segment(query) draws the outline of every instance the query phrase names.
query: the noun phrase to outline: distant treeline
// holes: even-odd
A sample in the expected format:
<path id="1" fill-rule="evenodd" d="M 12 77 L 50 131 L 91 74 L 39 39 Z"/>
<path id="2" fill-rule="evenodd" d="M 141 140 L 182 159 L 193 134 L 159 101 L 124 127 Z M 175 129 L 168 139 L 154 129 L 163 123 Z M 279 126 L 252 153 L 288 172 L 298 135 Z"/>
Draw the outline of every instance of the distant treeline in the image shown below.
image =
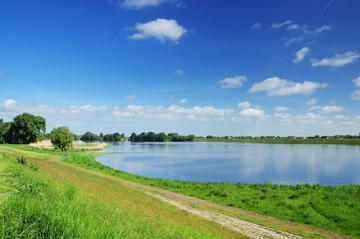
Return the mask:
<path id="1" fill-rule="evenodd" d="M 99 141 L 112 142 L 117 142 L 124 141 L 126 137 L 125 136 L 123 133 L 121 134 L 117 132 L 112 134 L 106 134 L 100 133 L 100 135 L 97 135 L 91 132 L 87 132 L 81 136 L 80 139 L 81 140 L 87 142 Z"/>
<path id="2" fill-rule="evenodd" d="M 186 136 L 180 135 L 177 133 L 172 133 L 166 134 L 162 132 L 161 133 L 147 132 L 148 133 L 143 132 L 138 135 L 136 133 L 132 133 L 129 139 L 129 141 L 134 142 L 164 142 L 168 141 L 177 142 L 194 141 L 195 135 L 190 135 Z"/>

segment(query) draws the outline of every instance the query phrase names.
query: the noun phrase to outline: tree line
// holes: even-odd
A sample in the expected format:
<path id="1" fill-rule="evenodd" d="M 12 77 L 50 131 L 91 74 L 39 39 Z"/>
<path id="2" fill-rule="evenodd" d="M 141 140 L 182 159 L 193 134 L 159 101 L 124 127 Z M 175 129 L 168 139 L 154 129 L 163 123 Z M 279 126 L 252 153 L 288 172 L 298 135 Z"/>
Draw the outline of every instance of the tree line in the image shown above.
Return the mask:
<path id="1" fill-rule="evenodd" d="M 118 142 L 123 141 L 127 138 L 126 137 L 124 133 L 120 134 L 121 133 L 116 132 L 112 134 L 105 134 L 101 133 L 98 135 L 95 134 L 91 132 L 87 132 L 81 136 L 80 139 L 81 141 L 90 142 L 98 141 L 111 142 Z"/>
<path id="2" fill-rule="evenodd" d="M 78 136 L 71 132 L 68 127 L 64 126 L 54 128 L 50 133 L 46 133 L 46 122 L 45 118 L 28 113 L 24 113 L 14 117 L 12 122 L 5 122 L 0 118 L 0 143 L 17 144 L 28 144 L 40 141 L 46 139 L 50 139 L 55 149 L 59 149 L 63 151 L 69 150 L 72 147 L 73 141 L 79 139 L 86 142 L 98 141 L 113 142 L 125 141 L 126 137 L 124 133 L 121 134 L 117 132 L 110 134 L 105 134 L 101 133 L 97 135 L 91 132 L 87 132 L 80 136 Z M 150 132 L 143 132 L 138 135 L 133 132 L 128 140 L 132 142 L 165 142 L 169 141 L 176 142 L 193 141 L 195 137 L 194 135 L 190 135 L 184 136 L 177 133 L 172 133 L 166 134 L 162 132 L 158 133 Z"/>
<path id="3" fill-rule="evenodd" d="M 143 132 L 138 135 L 137 134 L 133 132 L 130 137 L 128 141 L 135 142 L 164 142 L 169 141 L 174 142 L 178 142 L 193 141 L 195 137 L 195 135 L 187 135 L 189 136 L 180 135 L 177 133 L 170 133 L 166 134 L 162 132 L 158 133 L 152 132 L 146 132 L 148 133 Z"/>

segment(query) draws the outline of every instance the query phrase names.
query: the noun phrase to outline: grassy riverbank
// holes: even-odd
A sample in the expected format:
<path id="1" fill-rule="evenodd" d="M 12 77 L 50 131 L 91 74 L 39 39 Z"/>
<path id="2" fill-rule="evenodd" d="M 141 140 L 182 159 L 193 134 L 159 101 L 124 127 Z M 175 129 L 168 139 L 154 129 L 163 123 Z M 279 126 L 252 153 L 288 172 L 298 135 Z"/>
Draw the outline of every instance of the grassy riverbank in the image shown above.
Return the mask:
<path id="1" fill-rule="evenodd" d="M 141 192 L 122 185 L 120 181 L 111 180 L 105 177 L 92 174 L 73 166 L 56 161 L 53 155 L 45 155 L 49 160 L 39 159 L 43 156 L 35 151 L 27 152 L 29 156 L 20 157 L 15 155 L 14 151 L 20 152 L 19 148 L 10 152 L 0 145 L 0 238 L 136 238 L 245 238 L 237 233 L 210 221 L 200 220 L 194 216 L 172 207 L 160 201 Z"/>
<path id="2" fill-rule="evenodd" d="M 2 149 L 9 153 L 47 159 L 51 161 L 51 158 L 56 157 L 65 163 L 68 163 L 103 173 L 143 184 L 165 189 L 217 203 L 260 213 L 287 220 L 300 223 L 346 235 L 350 235 L 356 237 L 360 237 L 360 229 L 358 226 L 360 223 L 360 185 L 339 186 L 303 185 L 290 186 L 282 185 L 274 185 L 270 183 L 258 184 L 240 184 L 204 183 L 162 180 L 143 177 L 129 174 L 112 169 L 97 162 L 91 154 L 78 152 L 72 152 L 66 157 L 60 157 L 64 153 L 53 151 L 37 149 L 32 149 L 28 146 L 0 146 L 0 150 Z M 65 191 L 74 191 L 73 189 L 66 189 L 68 186 L 66 184 L 60 187 L 63 191 L 58 191 L 59 195 L 66 194 Z M 67 173 L 68 184 L 76 180 L 71 178 L 72 173 Z M 83 195 L 75 188 L 75 196 Z M 129 216 L 133 214 L 138 216 L 139 212 L 132 211 Z M 93 206 L 102 204 L 95 200 Z M 141 200 L 150 200 L 148 199 L 143 199 L 138 195 L 135 197 Z M 52 175 L 56 174 L 57 169 L 53 169 Z M 46 166 L 40 165 L 40 171 Z M 109 208 L 108 204 L 102 207 Z M 92 200 L 86 201 L 91 204 Z M 101 191 L 100 187 L 96 190 Z M 50 200 L 55 200 L 57 196 L 52 199 Z M 92 180 L 90 176 L 88 180 Z"/>

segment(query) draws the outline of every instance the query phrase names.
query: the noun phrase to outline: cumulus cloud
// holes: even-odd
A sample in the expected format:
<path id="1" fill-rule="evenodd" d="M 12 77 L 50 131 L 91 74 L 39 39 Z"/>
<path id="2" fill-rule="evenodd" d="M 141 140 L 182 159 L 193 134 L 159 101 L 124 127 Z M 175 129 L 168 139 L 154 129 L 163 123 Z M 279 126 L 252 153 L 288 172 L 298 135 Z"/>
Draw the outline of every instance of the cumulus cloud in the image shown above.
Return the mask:
<path id="1" fill-rule="evenodd" d="M 241 115 L 239 116 L 246 117 L 253 117 L 266 118 L 265 111 L 260 109 L 250 108 L 245 109 L 241 110 L 239 114 Z"/>
<path id="2" fill-rule="evenodd" d="M 131 29 L 138 31 L 138 32 L 128 37 L 134 40 L 140 40 L 148 38 L 155 38 L 162 42 L 169 41 L 174 43 L 178 43 L 178 40 L 188 31 L 174 20 L 172 19 L 166 19 L 158 18 L 156 20 L 144 23 L 138 23 Z"/>
<path id="3" fill-rule="evenodd" d="M 180 103 L 186 103 L 188 101 L 186 99 L 182 99 L 181 98 Z"/>
<path id="4" fill-rule="evenodd" d="M 282 27 L 283 26 L 290 25 L 292 21 L 290 20 L 286 20 L 288 21 L 277 23 L 273 23 L 271 27 L 271 29 L 278 29 Z"/>
<path id="5" fill-rule="evenodd" d="M 248 80 L 246 76 L 241 76 L 237 75 L 237 76 L 230 78 L 226 78 L 222 80 L 221 80 L 217 83 L 221 85 L 221 88 L 237 88 L 242 86 L 243 82 L 249 81 Z"/>
<path id="6" fill-rule="evenodd" d="M 167 108 L 160 106 L 156 106 L 156 107 L 148 105 L 128 105 L 127 107 L 122 109 L 118 107 L 114 108 L 113 115 L 115 111 L 117 115 L 122 115 L 126 113 L 124 112 L 129 112 L 133 115 L 148 117 L 154 117 L 154 115 L 164 114 L 168 114 L 177 115 L 175 114 L 184 115 L 200 115 L 205 116 L 209 115 L 218 116 L 224 116 L 232 114 L 234 110 L 230 109 L 218 108 L 211 106 L 199 107 L 201 106 L 195 106 L 191 108 L 187 108 L 176 105 L 171 105 Z M 187 101 L 184 98 L 183 101 Z"/>
<path id="7" fill-rule="evenodd" d="M 252 87 L 247 91 L 250 93 L 255 93 L 263 91 L 269 96 L 281 96 L 298 94 L 307 95 L 311 94 L 317 89 L 321 89 L 327 87 L 326 83 L 321 84 L 316 82 L 310 82 L 306 81 L 302 83 L 297 83 L 276 77 L 272 77 L 267 79 L 262 82 L 258 83 L 254 83 Z"/>
<path id="8" fill-rule="evenodd" d="M 297 116 L 297 120 L 298 119 L 300 123 L 314 123 L 324 119 L 321 115 L 312 113 L 306 113 L 305 115 L 301 115 Z"/>
<path id="9" fill-rule="evenodd" d="M 274 117 L 283 119 L 287 119 L 291 118 L 291 115 L 288 113 L 274 113 Z"/>
<path id="10" fill-rule="evenodd" d="M 102 106 L 96 107 L 91 105 L 87 105 L 81 106 L 71 105 L 73 106 L 69 106 L 68 110 L 63 111 L 64 114 L 76 115 L 83 114 L 89 114 L 96 113 L 96 114 L 101 112 L 107 110 L 107 108 L 106 106 Z"/>
<path id="11" fill-rule="evenodd" d="M 315 105 L 317 102 L 318 98 L 312 98 L 304 103 L 308 104 L 306 105 Z"/>
<path id="12" fill-rule="evenodd" d="M 250 28 L 257 30 L 261 30 L 261 24 L 260 23 L 256 23 Z"/>
<path id="13" fill-rule="evenodd" d="M 125 99 L 126 100 L 130 101 L 131 100 L 135 100 L 136 99 L 136 95 L 128 95 L 130 96 L 126 96 Z"/>
<path id="14" fill-rule="evenodd" d="M 339 106 L 324 106 L 326 107 L 322 107 L 320 110 L 321 113 L 325 113 L 325 114 L 337 112 L 341 112 L 346 110 L 346 108 Z"/>
<path id="15" fill-rule="evenodd" d="M 167 108 L 167 112 L 172 113 L 180 114 L 205 115 L 216 115 L 221 116 L 230 115 L 233 111 L 232 109 L 228 109 L 216 108 L 212 106 L 208 106 L 202 107 L 196 106 L 192 108 L 186 108 L 174 105 L 172 105 Z"/>
<path id="16" fill-rule="evenodd" d="M 148 7 L 156 7 L 166 2 L 177 2 L 179 1 L 169 0 L 126 0 L 122 1 L 118 1 L 117 5 L 123 8 L 134 9 L 138 9 Z"/>
<path id="17" fill-rule="evenodd" d="M 343 54 L 335 54 L 335 56 L 331 58 L 326 58 L 319 60 L 315 58 L 311 59 L 310 61 L 312 62 L 312 66 L 316 67 L 317 66 L 339 67 L 349 64 L 355 61 L 359 58 L 360 58 L 360 54 L 356 52 L 353 52 L 349 51 Z"/>
<path id="18" fill-rule="evenodd" d="M 345 115 L 335 115 L 334 118 L 337 119 L 343 119 L 341 120 L 345 119 L 349 119 L 349 117 Z"/>
<path id="19" fill-rule="evenodd" d="M 107 106 L 101 106 L 97 107 L 90 105 L 77 106 L 75 105 L 70 106 L 67 108 L 57 108 L 52 106 L 44 105 L 33 105 L 21 103 L 16 101 L 12 99 L 7 99 L 4 103 L 0 104 L 0 111 L 4 112 L 8 112 L 19 113 L 28 112 L 32 114 L 47 115 L 55 114 L 59 115 L 72 116 L 77 116 L 75 115 L 81 116 L 93 114 L 97 114 L 107 110 Z"/>
<path id="20" fill-rule="evenodd" d="M 239 102 L 238 104 L 238 108 L 247 109 L 245 108 L 250 108 L 250 104 L 251 105 L 248 101 L 243 101 L 245 102 Z"/>
<path id="21" fill-rule="evenodd" d="M 303 60 L 308 52 L 310 51 L 310 48 L 306 47 L 303 47 L 302 49 L 298 51 L 295 55 L 295 59 L 293 59 L 293 63 L 298 63 L 302 61 L 303 61 Z"/>
<path id="22" fill-rule="evenodd" d="M 354 90 L 356 91 L 352 92 L 351 97 L 353 100 L 360 100 L 360 90 Z"/>
<path id="23" fill-rule="evenodd" d="M 273 109 L 276 111 L 288 111 L 289 109 L 290 108 L 279 106 L 278 106 Z"/>
<path id="24" fill-rule="evenodd" d="M 40 115 L 55 113 L 59 111 L 55 108 L 50 106 L 42 105 L 34 105 L 24 104 L 16 101 L 12 99 L 8 99 L 3 102 L 5 103 L 0 104 L 0 112 L 9 113 L 20 113 L 27 112 L 33 114 L 42 114 Z"/>
<path id="25" fill-rule="evenodd" d="M 353 79 L 353 84 L 354 82 L 355 87 L 360 87 L 360 75 L 357 79 Z"/>
<path id="26" fill-rule="evenodd" d="M 315 105 L 316 106 L 311 106 L 309 110 L 311 111 L 316 110 L 322 109 L 321 108 L 321 106 Z"/>

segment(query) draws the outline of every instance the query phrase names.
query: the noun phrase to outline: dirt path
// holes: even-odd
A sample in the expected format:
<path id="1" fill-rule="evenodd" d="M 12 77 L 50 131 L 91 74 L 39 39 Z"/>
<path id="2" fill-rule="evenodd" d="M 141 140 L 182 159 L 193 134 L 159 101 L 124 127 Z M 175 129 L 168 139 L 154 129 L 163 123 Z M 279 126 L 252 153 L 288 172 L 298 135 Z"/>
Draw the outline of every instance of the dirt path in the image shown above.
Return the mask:
<path id="1" fill-rule="evenodd" d="M 205 219 L 213 221 L 231 229 L 251 238 L 271 238 L 278 239 L 293 238 L 295 239 L 300 238 L 304 238 L 299 236 L 284 232 L 276 231 L 270 228 L 262 226 L 249 222 L 232 217 L 218 213 L 202 209 L 197 208 L 178 200 L 169 199 L 162 196 L 158 195 L 148 192 L 148 194 L 155 197 L 176 207 L 199 216 Z"/>
<path id="2" fill-rule="evenodd" d="M 250 238 L 268 238 L 279 239 L 292 238 L 294 239 L 307 238 L 302 236 L 269 227 L 270 226 L 264 226 L 221 213 L 215 211 L 231 212 L 229 214 L 243 215 L 262 220 L 267 225 L 273 224 L 280 225 L 280 227 L 286 228 L 290 231 L 296 231 L 301 234 L 316 235 L 316 238 L 326 238 L 347 239 L 352 238 L 321 230 L 279 219 L 244 210 L 209 202 L 199 199 L 183 195 L 169 191 L 125 180 L 112 176 L 89 170 L 83 169 L 89 173 L 108 178 L 112 180 L 120 181 L 124 185 L 143 192 L 162 201 L 172 205 L 180 209 L 196 215 L 204 219 L 218 223 L 226 227 Z"/>

